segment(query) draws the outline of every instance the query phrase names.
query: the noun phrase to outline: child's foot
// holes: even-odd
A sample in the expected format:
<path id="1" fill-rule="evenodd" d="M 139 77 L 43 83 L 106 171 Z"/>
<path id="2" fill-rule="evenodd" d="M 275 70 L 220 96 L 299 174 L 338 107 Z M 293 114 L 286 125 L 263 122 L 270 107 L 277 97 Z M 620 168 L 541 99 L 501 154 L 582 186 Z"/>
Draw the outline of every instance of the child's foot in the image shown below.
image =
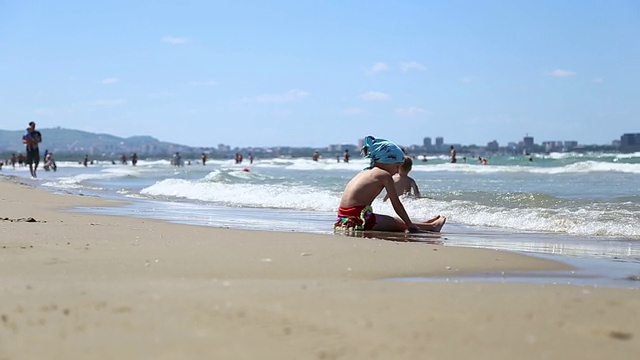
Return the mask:
<path id="1" fill-rule="evenodd" d="M 430 219 L 426 220 L 427 223 L 431 223 L 435 221 L 441 217 L 441 215 L 436 215 L 436 216 Z"/>
<path id="2" fill-rule="evenodd" d="M 439 217 L 437 220 L 430 224 L 431 226 L 432 224 L 433 228 L 431 231 L 438 232 L 440 232 L 442 228 L 446 222 L 446 217 L 442 216 L 439 216 Z"/>

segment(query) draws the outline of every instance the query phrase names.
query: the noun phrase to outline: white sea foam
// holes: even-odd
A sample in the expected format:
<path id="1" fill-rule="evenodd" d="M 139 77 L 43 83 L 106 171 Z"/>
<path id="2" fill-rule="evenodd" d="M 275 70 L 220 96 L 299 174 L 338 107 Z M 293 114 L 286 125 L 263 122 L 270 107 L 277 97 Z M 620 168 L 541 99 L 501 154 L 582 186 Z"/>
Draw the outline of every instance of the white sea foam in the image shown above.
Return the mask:
<path id="1" fill-rule="evenodd" d="M 96 168 L 89 169 L 88 172 L 80 172 L 70 176 L 64 176 L 55 178 L 55 180 L 44 183 L 43 186 L 54 187 L 69 189 L 80 189 L 87 186 L 85 183 L 98 180 L 103 181 L 126 177 L 134 177 L 145 171 L 145 169 L 138 167 L 127 167 L 120 166 L 116 167 Z M 99 187 L 91 186 L 92 189 L 97 189 Z M 63 173 L 61 168 L 59 174 Z"/>
<path id="2" fill-rule="evenodd" d="M 572 234 L 570 235 L 597 236 L 628 237 L 640 239 L 640 213 L 625 210 L 611 211 L 604 211 L 596 208 L 592 209 L 585 208 L 577 209 L 566 208 L 556 209 L 530 207 L 514 208 L 490 207 L 466 201 L 439 201 L 424 199 L 413 199 L 409 198 L 403 200 L 407 212 L 416 220 L 423 220 L 438 214 L 446 215 L 450 221 L 466 225 L 510 229 L 520 231 L 529 231 Z M 376 210 L 389 215 L 395 214 L 389 203 L 376 202 L 374 206 Z"/>
<path id="3" fill-rule="evenodd" d="M 166 179 L 159 182 L 142 190 L 140 194 L 158 197 L 175 197 L 203 201 L 224 206 L 278 208 L 305 210 L 334 211 L 339 203 L 341 194 L 337 194 L 308 186 L 297 186 L 293 187 L 289 185 L 239 184 L 202 181 L 192 181 L 180 179 Z"/>
<path id="4" fill-rule="evenodd" d="M 551 208 L 529 207 L 511 208 L 482 205 L 467 201 L 442 201 L 426 199 L 403 198 L 403 202 L 412 219 L 416 221 L 427 219 L 437 214 L 446 215 L 451 222 L 472 226 L 490 227 L 523 231 L 551 232 L 590 236 L 614 236 L 640 238 L 640 216 L 636 213 L 623 210 L 608 212 L 595 208 L 589 209 Z M 141 194 L 156 197 L 173 197 L 203 201 L 223 206 L 290 209 L 332 212 L 336 210 L 342 193 L 326 190 L 319 190 L 310 186 L 301 186 L 250 184 L 233 184 L 205 181 L 191 181 L 179 179 L 166 179 L 142 190 Z M 372 204 L 376 212 L 392 216 L 396 216 L 390 202 L 382 202 L 380 197 Z M 218 175 L 211 173 L 208 179 Z"/>
<path id="5" fill-rule="evenodd" d="M 640 152 L 636 152 L 634 153 L 614 154 L 604 154 L 600 156 L 602 156 L 613 157 L 619 159 L 623 159 L 640 158 Z"/>

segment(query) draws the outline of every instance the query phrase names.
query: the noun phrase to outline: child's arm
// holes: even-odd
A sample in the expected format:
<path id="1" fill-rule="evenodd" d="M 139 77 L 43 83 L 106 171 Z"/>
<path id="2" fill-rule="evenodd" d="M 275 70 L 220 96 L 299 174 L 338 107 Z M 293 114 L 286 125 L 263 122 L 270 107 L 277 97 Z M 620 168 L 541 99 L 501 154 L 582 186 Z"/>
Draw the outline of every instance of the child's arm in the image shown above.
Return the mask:
<path id="1" fill-rule="evenodd" d="M 389 193 L 387 192 L 384 197 L 383 200 L 383 202 L 386 202 L 389 198 Z M 392 179 L 395 187 L 396 181 L 396 180 L 394 176 L 392 176 Z"/>
<path id="2" fill-rule="evenodd" d="M 414 192 L 414 194 L 416 197 L 420 197 L 421 196 L 417 184 L 414 179 L 411 179 L 411 186 Z"/>
<path id="3" fill-rule="evenodd" d="M 382 179 L 385 188 L 387 192 L 387 197 L 389 198 L 396 213 L 402 220 L 405 224 L 410 232 L 416 232 L 420 231 L 411 221 L 406 211 L 399 198 L 395 188 L 395 184 L 391 176 L 386 176 Z"/>

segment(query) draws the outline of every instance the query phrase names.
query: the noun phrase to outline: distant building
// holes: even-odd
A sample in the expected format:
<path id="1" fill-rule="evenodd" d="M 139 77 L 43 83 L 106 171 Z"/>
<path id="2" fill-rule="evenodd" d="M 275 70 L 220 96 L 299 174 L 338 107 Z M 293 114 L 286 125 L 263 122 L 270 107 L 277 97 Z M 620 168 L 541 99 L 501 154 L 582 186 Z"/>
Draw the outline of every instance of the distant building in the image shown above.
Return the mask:
<path id="1" fill-rule="evenodd" d="M 350 144 L 345 144 L 343 145 L 342 146 L 342 150 L 348 150 L 351 152 L 355 152 L 360 151 L 361 148 L 357 147 L 356 145 Z"/>
<path id="2" fill-rule="evenodd" d="M 408 154 L 412 154 L 419 153 L 419 152 L 422 148 L 421 146 L 414 144 L 413 144 L 406 147 L 402 147 L 405 151 Z"/>
<path id="3" fill-rule="evenodd" d="M 563 142 L 561 141 L 546 141 L 542 142 L 542 144 L 546 152 L 562 152 L 563 150 Z"/>
<path id="4" fill-rule="evenodd" d="M 565 152 L 570 151 L 578 147 L 578 141 L 545 141 L 541 143 L 546 152 Z"/>
<path id="5" fill-rule="evenodd" d="M 534 144 L 534 138 L 531 136 L 525 136 L 523 139 L 524 148 L 529 149 L 533 148 Z"/>
<path id="6" fill-rule="evenodd" d="M 490 151 L 495 152 L 499 151 L 499 143 L 495 140 L 490 142 L 487 145 L 487 150 Z"/>
<path id="7" fill-rule="evenodd" d="M 621 136 L 620 143 L 620 150 L 624 152 L 629 152 L 640 151 L 640 133 L 626 133 Z"/>
<path id="8" fill-rule="evenodd" d="M 359 151 L 361 147 L 357 147 L 356 145 L 350 144 L 332 144 L 328 146 L 328 151 L 333 152 L 342 152 L 345 150 L 353 151 L 357 150 Z"/>
<path id="9" fill-rule="evenodd" d="M 429 137 L 425 137 L 423 140 L 423 144 L 424 148 L 428 150 L 429 149 L 432 147 L 432 139 Z"/>
<path id="10" fill-rule="evenodd" d="M 441 150 L 443 147 L 444 141 L 443 137 L 436 137 L 435 142 L 435 146 L 437 150 Z"/>
<path id="11" fill-rule="evenodd" d="M 570 151 L 578 147 L 578 142 L 576 141 L 564 141 L 564 151 Z"/>

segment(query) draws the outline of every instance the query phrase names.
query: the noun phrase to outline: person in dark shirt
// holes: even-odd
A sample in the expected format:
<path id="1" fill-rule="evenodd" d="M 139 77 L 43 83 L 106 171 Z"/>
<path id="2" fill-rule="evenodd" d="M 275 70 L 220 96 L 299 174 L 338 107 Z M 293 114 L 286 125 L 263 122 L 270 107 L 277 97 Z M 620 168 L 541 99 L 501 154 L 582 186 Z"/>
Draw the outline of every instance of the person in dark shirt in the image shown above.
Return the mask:
<path id="1" fill-rule="evenodd" d="M 23 135 L 22 140 L 26 147 L 26 162 L 29 166 L 30 172 L 32 177 L 37 177 L 36 173 L 40 158 L 39 149 L 39 145 L 42 141 L 42 136 L 40 132 L 35 129 L 36 125 L 35 122 L 30 122 L 25 134 Z"/>

